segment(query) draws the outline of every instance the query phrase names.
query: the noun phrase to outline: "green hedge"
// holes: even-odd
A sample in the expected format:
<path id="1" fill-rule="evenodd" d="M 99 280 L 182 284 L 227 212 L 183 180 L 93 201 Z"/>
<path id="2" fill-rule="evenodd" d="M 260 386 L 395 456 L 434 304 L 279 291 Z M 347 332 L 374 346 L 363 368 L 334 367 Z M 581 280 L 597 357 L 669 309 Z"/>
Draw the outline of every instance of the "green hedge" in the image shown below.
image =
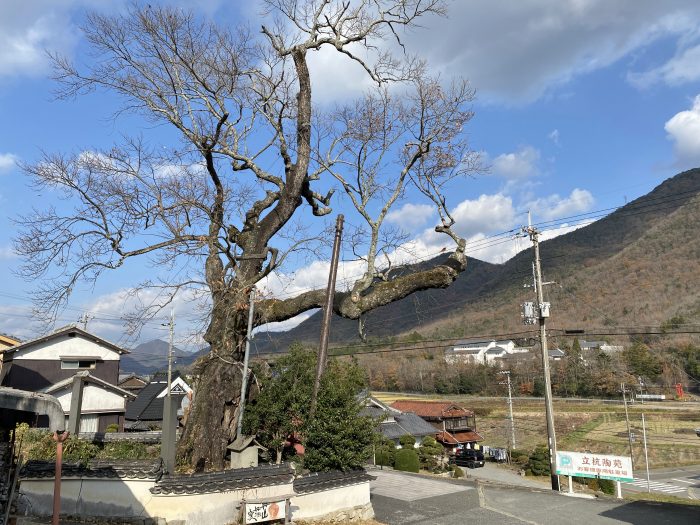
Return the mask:
<path id="1" fill-rule="evenodd" d="M 419 472 L 420 466 L 419 458 L 417 452 L 413 449 L 404 448 L 396 451 L 395 456 L 394 468 L 397 470 L 409 472 Z"/>

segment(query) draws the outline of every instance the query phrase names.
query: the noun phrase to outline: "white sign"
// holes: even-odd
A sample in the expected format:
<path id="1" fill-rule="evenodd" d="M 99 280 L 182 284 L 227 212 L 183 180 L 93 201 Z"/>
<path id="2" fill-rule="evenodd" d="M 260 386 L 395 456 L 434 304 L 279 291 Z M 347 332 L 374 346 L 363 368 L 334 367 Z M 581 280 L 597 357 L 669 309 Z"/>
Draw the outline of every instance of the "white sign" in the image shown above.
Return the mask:
<path id="1" fill-rule="evenodd" d="M 259 523 L 274 520 L 285 519 L 286 501 L 282 499 L 282 501 L 259 503 L 245 503 L 245 523 Z"/>
<path id="2" fill-rule="evenodd" d="M 606 455 L 591 453 L 582 453 L 562 451 L 557 451 L 556 456 L 556 473 L 560 475 L 594 478 L 608 479 L 622 481 L 633 481 L 632 463 L 630 457 Z"/>

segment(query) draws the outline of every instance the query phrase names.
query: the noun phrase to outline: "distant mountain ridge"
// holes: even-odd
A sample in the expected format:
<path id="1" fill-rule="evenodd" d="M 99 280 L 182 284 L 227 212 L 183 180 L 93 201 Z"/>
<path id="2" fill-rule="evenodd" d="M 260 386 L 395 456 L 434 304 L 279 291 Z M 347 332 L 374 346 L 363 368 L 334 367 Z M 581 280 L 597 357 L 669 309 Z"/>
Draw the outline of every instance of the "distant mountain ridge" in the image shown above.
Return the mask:
<path id="1" fill-rule="evenodd" d="M 141 375 L 150 375 L 168 368 L 168 359 L 169 343 L 160 339 L 156 339 L 140 344 L 132 349 L 130 354 L 122 356 L 119 370 L 123 373 L 133 373 Z M 174 346 L 173 353 L 175 360 L 175 367 L 186 367 L 192 364 L 197 357 L 199 357 L 200 353 L 193 353 L 184 351 Z"/>
<path id="2" fill-rule="evenodd" d="M 541 243 L 542 266 L 545 278 L 559 283 L 548 288 L 547 294 L 553 305 L 552 322 L 560 325 L 617 326 L 645 323 L 658 326 L 671 316 L 681 314 L 691 318 L 700 318 L 700 236 L 697 232 L 700 216 L 700 169 L 692 169 L 666 180 L 650 192 L 589 225 Z M 447 289 L 421 291 L 401 300 L 374 310 L 365 317 L 365 333 L 370 338 L 379 340 L 416 331 L 422 335 L 456 337 L 523 329 L 519 314 L 519 303 L 532 299 L 532 290 L 523 289 L 523 284 L 530 279 L 533 254 L 531 248 L 521 252 L 503 264 L 493 264 L 469 257 L 467 270 Z M 252 343 L 255 353 L 284 352 L 293 341 L 317 346 L 320 332 L 321 312 L 317 313 L 287 332 L 257 334 Z M 358 323 L 333 315 L 330 344 L 359 344 Z M 680 299 L 673 291 L 684 292 Z M 434 260 L 414 267 L 433 264 Z"/>

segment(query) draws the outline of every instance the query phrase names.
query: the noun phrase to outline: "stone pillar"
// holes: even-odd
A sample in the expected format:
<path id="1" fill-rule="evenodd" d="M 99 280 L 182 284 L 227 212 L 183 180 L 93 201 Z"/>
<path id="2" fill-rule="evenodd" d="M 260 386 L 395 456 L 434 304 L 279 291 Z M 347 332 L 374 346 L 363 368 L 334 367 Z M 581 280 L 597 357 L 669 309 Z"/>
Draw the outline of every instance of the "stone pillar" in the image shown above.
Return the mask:
<path id="1" fill-rule="evenodd" d="M 73 381 L 69 417 L 68 432 L 73 436 L 77 437 L 79 433 L 83 391 L 84 384 L 83 379 L 84 375 L 82 373 L 78 373 L 73 377 Z"/>
<path id="2" fill-rule="evenodd" d="M 161 457 L 163 461 L 165 471 L 169 474 L 174 473 L 175 467 L 177 432 L 178 421 L 177 416 L 177 411 L 181 404 L 183 397 L 182 395 L 173 395 L 164 397 L 164 405 L 161 444 Z"/>

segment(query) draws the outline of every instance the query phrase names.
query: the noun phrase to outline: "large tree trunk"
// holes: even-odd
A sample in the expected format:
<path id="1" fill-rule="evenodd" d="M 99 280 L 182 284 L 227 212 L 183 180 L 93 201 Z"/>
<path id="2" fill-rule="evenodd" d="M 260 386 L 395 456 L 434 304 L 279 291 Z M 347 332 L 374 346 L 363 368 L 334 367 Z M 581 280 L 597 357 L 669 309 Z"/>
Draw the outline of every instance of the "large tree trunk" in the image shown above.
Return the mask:
<path id="1" fill-rule="evenodd" d="M 210 325 L 205 336 L 211 347 L 210 353 L 197 361 L 194 368 L 194 398 L 184 432 L 178 446 L 178 454 L 180 461 L 193 467 L 196 471 L 211 470 L 220 470 L 225 468 L 226 447 L 235 439 L 240 408 L 240 393 L 242 377 L 242 365 L 241 360 L 246 338 L 246 322 L 247 304 L 234 304 L 228 307 L 230 303 L 223 301 L 214 309 Z M 249 381 L 248 391 L 254 382 Z"/>

